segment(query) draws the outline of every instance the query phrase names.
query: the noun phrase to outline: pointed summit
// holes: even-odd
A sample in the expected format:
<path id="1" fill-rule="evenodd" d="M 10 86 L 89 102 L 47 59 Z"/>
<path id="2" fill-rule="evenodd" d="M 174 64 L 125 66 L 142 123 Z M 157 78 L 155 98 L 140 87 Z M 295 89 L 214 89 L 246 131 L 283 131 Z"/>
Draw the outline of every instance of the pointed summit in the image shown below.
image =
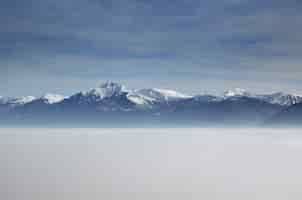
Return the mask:
<path id="1" fill-rule="evenodd" d="M 101 84 L 99 87 L 95 88 L 92 89 L 88 91 L 83 93 L 84 96 L 95 96 L 101 99 L 106 98 L 104 97 L 109 97 L 119 95 L 126 91 L 126 87 L 118 83 L 110 81 L 108 81 L 106 82 Z"/>
<path id="2" fill-rule="evenodd" d="M 100 88 L 113 91 L 123 91 L 125 90 L 125 86 L 124 86 L 119 83 L 111 81 L 107 81 L 104 83 L 100 84 L 99 88 Z"/>
<path id="3" fill-rule="evenodd" d="M 251 96 L 251 94 L 245 90 L 241 88 L 235 88 L 231 90 L 227 90 L 226 93 L 225 91 L 223 96 L 226 98 L 240 96 Z"/>

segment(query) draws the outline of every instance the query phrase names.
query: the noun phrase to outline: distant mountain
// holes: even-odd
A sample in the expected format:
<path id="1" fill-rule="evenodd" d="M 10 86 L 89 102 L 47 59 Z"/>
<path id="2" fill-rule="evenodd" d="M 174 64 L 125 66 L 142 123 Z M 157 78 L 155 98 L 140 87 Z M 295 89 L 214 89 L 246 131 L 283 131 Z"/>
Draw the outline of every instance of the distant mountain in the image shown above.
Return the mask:
<path id="1" fill-rule="evenodd" d="M 253 94 L 244 90 L 245 89 L 236 88 L 233 90 L 229 90 L 225 92 L 223 96 L 224 96 L 225 99 L 237 97 L 245 97 L 254 98 L 265 101 L 272 104 L 277 104 L 283 106 L 289 106 L 302 102 L 302 97 L 297 95 L 285 94 L 287 93 L 280 92 L 269 94 Z"/>
<path id="2" fill-rule="evenodd" d="M 69 98 L 58 94 L 53 94 L 47 93 L 49 94 L 46 94 L 38 99 L 38 100 L 42 101 L 46 104 L 53 104 L 58 103 L 62 101 L 66 98 Z"/>
<path id="3" fill-rule="evenodd" d="M 281 92 L 277 92 L 279 93 L 275 93 L 267 95 L 259 95 L 257 96 L 258 98 L 263 100 L 267 102 L 272 104 L 276 104 L 284 106 L 289 106 L 300 103 L 302 102 L 302 97 L 300 96 L 283 93 Z"/>
<path id="4" fill-rule="evenodd" d="M 278 113 L 266 121 L 267 126 L 268 125 L 281 126 L 288 125 L 293 126 L 291 125 L 300 126 L 302 125 L 302 103 L 297 103 L 282 110 Z"/>
<path id="5" fill-rule="evenodd" d="M 25 97 L 11 98 L 6 98 L 0 97 L 0 104 L 4 105 L 17 106 L 24 105 L 36 99 L 35 97 L 31 96 L 23 96 Z"/>
<path id="6" fill-rule="evenodd" d="M 187 95 L 171 90 L 163 89 L 154 88 L 150 89 L 143 89 L 133 92 L 135 94 L 146 100 L 154 102 L 164 102 L 177 101 L 179 100 L 192 98 L 192 96 Z"/>
<path id="7" fill-rule="evenodd" d="M 156 105 L 163 104 L 184 99 L 192 98 L 191 96 L 185 95 L 172 90 L 156 89 L 155 88 L 151 89 L 132 90 L 127 90 L 126 87 L 114 82 L 107 82 L 97 87 L 85 92 L 81 92 L 71 96 L 71 97 L 65 99 L 62 103 L 66 105 L 66 106 L 71 105 L 93 107 L 96 109 L 106 111 L 115 110 L 127 111 L 135 109 L 151 108 Z"/>
<path id="8" fill-rule="evenodd" d="M 277 113 L 284 108 L 283 106 L 269 103 L 258 99 L 242 96 L 232 97 L 234 98 L 221 99 L 217 97 L 211 96 L 200 96 L 197 98 L 190 99 L 176 103 L 176 108 L 173 114 L 176 118 L 182 118 L 188 121 L 193 121 L 201 123 L 222 124 L 232 124 L 238 126 L 242 125 L 255 124 L 261 124 L 265 119 L 269 118 Z"/>
<path id="9" fill-rule="evenodd" d="M 103 112 L 112 111 L 126 111 L 130 109 L 134 109 L 135 103 L 133 102 L 127 97 L 129 93 L 125 88 L 125 87 L 117 83 L 109 82 L 105 82 L 107 83 L 102 84 L 98 87 L 84 92 L 80 92 L 73 95 L 65 99 L 57 105 L 70 109 L 74 110 L 79 109 L 84 109 L 98 111 L 105 111 Z"/>
<path id="10" fill-rule="evenodd" d="M 155 125 L 163 124 L 186 125 L 251 125 L 262 124 L 270 119 L 276 118 L 287 112 L 293 113 L 298 111 L 302 102 L 302 97 L 283 93 L 264 94 L 262 95 L 251 93 L 239 88 L 226 91 L 222 96 L 208 95 L 200 95 L 192 96 L 180 93 L 173 90 L 154 88 L 133 90 L 129 90 L 121 84 L 109 81 L 89 90 L 76 93 L 68 97 L 55 94 L 47 94 L 37 98 L 32 96 L 17 98 L 8 98 L 0 97 L 0 123 L 27 124 L 50 124 L 54 125 L 63 124 L 71 124 L 72 126 L 84 124 L 92 124 L 98 126 L 111 125 L 132 125 L 136 126 L 143 125 Z"/>
<path id="11" fill-rule="evenodd" d="M 252 94 L 243 89 L 239 88 L 235 88 L 235 89 L 225 91 L 223 96 L 227 99 L 227 98 L 242 96 L 250 97 L 253 96 Z"/>

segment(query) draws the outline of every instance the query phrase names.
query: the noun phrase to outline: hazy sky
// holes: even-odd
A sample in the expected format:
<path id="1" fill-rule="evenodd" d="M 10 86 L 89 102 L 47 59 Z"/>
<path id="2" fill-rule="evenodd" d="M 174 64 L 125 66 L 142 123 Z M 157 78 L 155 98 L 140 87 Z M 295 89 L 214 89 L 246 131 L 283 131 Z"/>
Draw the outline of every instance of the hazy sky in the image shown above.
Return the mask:
<path id="1" fill-rule="evenodd" d="M 95 86 L 106 79 L 121 82 L 130 88 L 153 87 L 173 88 L 187 93 L 220 92 L 228 88 L 239 87 L 258 92 L 278 91 L 282 90 L 302 94 L 302 11 L 302 1 L 294 0 L 194 0 L 69 0 L 0 0 L 0 95 L 40 95 L 46 92 L 69 94 Z"/>

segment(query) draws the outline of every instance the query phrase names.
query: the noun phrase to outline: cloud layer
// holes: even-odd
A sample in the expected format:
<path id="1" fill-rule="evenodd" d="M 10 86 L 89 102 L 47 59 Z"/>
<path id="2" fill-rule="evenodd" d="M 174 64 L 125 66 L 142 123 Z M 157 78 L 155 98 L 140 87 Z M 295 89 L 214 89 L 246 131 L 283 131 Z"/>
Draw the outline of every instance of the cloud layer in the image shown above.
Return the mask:
<path id="1" fill-rule="evenodd" d="M 301 36 L 302 28 L 302 3 L 297 1 L 268 0 L 264 2 L 259 0 L 210 0 L 201 1 L 193 0 L 170 0 L 164 1 L 154 0 L 150 1 L 140 0 L 47 0 L 9 1 L 3 0 L 0 9 L 0 64 L 1 94 L 13 95 L 22 92 L 38 93 L 48 88 L 59 92 L 68 93 L 71 85 L 79 87 L 92 87 L 99 80 L 115 79 L 133 85 L 173 87 L 189 92 L 197 93 L 206 90 L 218 92 L 227 87 L 243 87 L 257 91 L 289 90 L 296 93 L 302 91 L 301 82 L 302 71 L 301 67 L 302 41 Z"/>

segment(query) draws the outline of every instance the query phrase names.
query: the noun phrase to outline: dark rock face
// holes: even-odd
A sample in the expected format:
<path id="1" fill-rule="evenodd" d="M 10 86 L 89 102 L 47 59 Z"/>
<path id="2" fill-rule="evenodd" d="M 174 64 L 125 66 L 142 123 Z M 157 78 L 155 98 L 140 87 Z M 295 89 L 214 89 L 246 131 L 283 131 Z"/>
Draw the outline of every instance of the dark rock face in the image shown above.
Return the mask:
<path id="1" fill-rule="evenodd" d="M 302 126 L 302 103 L 297 103 L 299 104 L 296 104 L 286 108 L 279 112 L 271 118 L 266 122 L 268 125 L 283 126 L 281 125 L 287 126 L 285 125 L 292 126 Z"/>

